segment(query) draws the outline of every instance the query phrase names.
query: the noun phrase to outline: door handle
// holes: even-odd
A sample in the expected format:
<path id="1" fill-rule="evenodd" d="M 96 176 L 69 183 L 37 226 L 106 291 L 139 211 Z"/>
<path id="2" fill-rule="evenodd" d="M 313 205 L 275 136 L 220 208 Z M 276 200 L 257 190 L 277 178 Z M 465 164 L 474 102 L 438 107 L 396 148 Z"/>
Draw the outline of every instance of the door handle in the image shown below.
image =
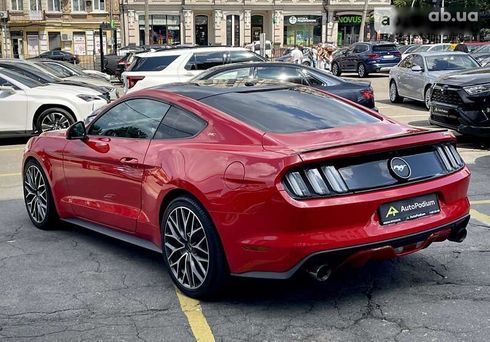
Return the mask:
<path id="1" fill-rule="evenodd" d="M 138 159 L 136 158 L 128 157 L 124 157 L 120 159 L 120 161 L 122 164 L 131 165 L 137 165 L 138 163 Z"/>

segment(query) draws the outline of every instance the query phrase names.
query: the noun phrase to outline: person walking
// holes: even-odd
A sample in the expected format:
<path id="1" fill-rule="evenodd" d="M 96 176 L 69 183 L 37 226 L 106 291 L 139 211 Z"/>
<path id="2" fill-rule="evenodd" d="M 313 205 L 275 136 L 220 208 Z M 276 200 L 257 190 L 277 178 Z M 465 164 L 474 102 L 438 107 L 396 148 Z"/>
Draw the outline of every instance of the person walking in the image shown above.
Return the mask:
<path id="1" fill-rule="evenodd" d="M 323 48 L 323 44 L 319 43 L 317 46 L 316 51 L 316 67 L 319 69 L 323 70 L 325 69 L 325 65 L 324 56 L 325 51 Z"/>
<path id="2" fill-rule="evenodd" d="M 303 60 L 304 57 L 302 52 L 296 44 L 294 47 L 294 48 L 291 53 L 291 59 L 293 63 L 298 64 L 302 64 Z"/>
<path id="3" fill-rule="evenodd" d="M 468 53 L 469 51 L 469 50 L 463 39 L 459 39 L 459 43 L 455 46 L 454 51 L 458 51 Z"/>

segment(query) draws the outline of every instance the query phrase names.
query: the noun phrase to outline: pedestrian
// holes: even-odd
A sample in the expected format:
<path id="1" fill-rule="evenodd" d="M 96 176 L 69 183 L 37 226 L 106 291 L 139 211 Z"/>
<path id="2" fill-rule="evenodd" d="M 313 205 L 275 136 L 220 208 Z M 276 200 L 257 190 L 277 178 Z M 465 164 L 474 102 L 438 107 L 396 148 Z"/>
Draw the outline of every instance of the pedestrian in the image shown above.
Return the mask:
<path id="1" fill-rule="evenodd" d="M 322 43 L 320 43 L 317 45 L 316 52 L 316 67 L 319 69 L 324 70 L 325 68 L 324 55 L 325 51 Z"/>
<path id="2" fill-rule="evenodd" d="M 463 39 L 459 39 L 459 43 L 455 46 L 454 51 L 458 51 L 468 53 L 469 51 L 469 50 Z"/>
<path id="3" fill-rule="evenodd" d="M 332 44 L 328 44 L 330 45 L 327 45 L 326 50 L 324 55 L 325 65 L 325 69 L 327 70 L 331 70 L 331 64 L 333 60 L 333 54 L 335 49 L 333 45 Z"/>
<path id="4" fill-rule="evenodd" d="M 291 59 L 293 63 L 298 64 L 302 64 L 303 60 L 304 57 L 302 52 L 299 48 L 298 45 L 295 45 L 294 48 L 291 53 Z"/>
<path id="5" fill-rule="evenodd" d="M 317 51 L 315 47 L 314 46 L 310 46 L 309 49 L 311 57 L 311 66 L 314 68 L 316 68 L 317 62 Z"/>

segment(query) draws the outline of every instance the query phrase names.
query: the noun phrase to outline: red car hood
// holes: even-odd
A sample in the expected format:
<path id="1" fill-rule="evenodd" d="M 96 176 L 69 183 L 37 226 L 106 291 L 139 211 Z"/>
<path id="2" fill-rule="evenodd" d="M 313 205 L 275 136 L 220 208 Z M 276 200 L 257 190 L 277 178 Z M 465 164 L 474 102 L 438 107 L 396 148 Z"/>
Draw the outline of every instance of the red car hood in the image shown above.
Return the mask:
<path id="1" fill-rule="evenodd" d="M 303 159 L 311 159 L 306 156 L 314 154 L 313 152 L 329 149 L 335 147 L 337 151 L 342 147 L 364 143 L 373 147 L 374 143 L 384 140 L 422 135 L 429 135 L 423 139 L 409 139 L 411 143 L 422 143 L 425 141 L 448 140 L 453 139 L 452 135 L 443 130 L 431 131 L 402 125 L 385 120 L 384 121 L 372 124 L 366 124 L 346 126 L 338 128 L 289 134 L 265 133 L 263 137 L 263 146 L 266 150 L 279 152 L 300 154 Z M 394 142 L 390 144 L 394 147 L 408 144 L 407 139 L 398 143 Z"/>

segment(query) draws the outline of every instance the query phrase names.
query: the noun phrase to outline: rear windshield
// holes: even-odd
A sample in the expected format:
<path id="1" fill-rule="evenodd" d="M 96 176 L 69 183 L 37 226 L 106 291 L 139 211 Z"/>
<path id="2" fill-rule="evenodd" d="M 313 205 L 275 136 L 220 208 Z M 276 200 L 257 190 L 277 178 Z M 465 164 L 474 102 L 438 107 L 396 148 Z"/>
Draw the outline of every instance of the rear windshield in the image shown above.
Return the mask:
<path id="1" fill-rule="evenodd" d="M 375 45 L 372 47 L 372 51 L 375 52 L 383 52 L 387 51 L 390 52 L 394 51 L 398 51 L 396 47 L 396 45 Z"/>
<path id="2" fill-rule="evenodd" d="M 227 93 L 202 99 L 201 101 L 218 109 L 240 120 L 265 132 L 284 133 L 290 133 L 320 130 L 358 124 L 379 122 L 377 118 L 361 110 L 346 104 L 323 93 L 306 87 L 253 91 L 249 92 Z"/>
<path id="3" fill-rule="evenodd" d="M 159 71 L 163 70 L 175 60 L 179 55 L 172 55 L 170 56 L 166 56 L 144 57 L 136 57 L 129 71 Z"/>

